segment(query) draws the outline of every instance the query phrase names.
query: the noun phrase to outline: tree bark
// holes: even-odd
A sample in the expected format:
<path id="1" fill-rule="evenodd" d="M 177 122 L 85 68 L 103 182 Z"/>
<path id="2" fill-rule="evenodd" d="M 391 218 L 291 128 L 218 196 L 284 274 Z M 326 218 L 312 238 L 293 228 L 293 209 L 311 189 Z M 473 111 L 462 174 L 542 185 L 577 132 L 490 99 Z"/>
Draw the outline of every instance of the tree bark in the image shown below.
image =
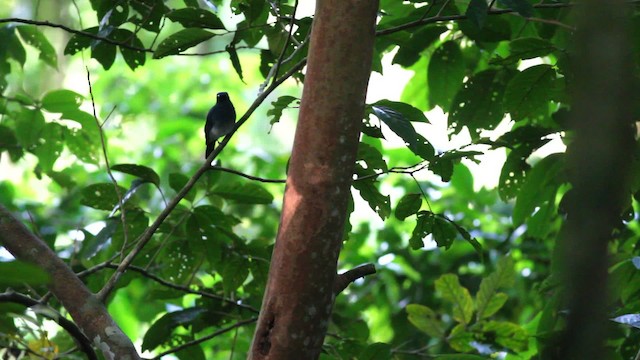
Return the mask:
<path id="1" fill-rule="evenodd" d="M 378 0 L 318 0 L 312 30 L 305 82 L 285 193 L 280 225 L 272 258 L 267 286 L 249 358 L 255 359 L 315 359 L 319 356 L 332 311 L 338 254 L 340 249 L 364 109 L 366 91 L 371 68 Z"/>
<path id="2" fill-rule="evenodd" d="M 572 53 L 575 73 L 571 122 L 576 137 L 567 150 L 569 173 L 572 189 L 568 195 L 567 222 L 564 230 L 560 263 L 564 268 L 566 299 L 569 310 L 567 326 L 560 343 L 560 359 L 602 359 L 607 358 L 604 352 L 607 322 L 607 274 L 608 266 L 607 247 L 615 228 L 621 221 L 622 208 L 629 205 L 630 192 L 628 179 L 633 150 L 632 107 L 633 92 L 631 80 L 633 72 L 628 27 L 629 10 L 621 0 L 583 0 L 584 5 L 578 9 L 578 30 L 575 37 L 575 47 Z"/>
<path id="3" fill-rule="evenodd" d="M 131 360 L 139 359 L 139 356 L 133 344 L 113 320 L 102 303 L 89 290 L 69 267 L 40 239 L 33 234 L 5 208 L 0 204 L 0 243 L 17 259 L 34 264 L 50 275 L 52 281 L 47 287 L 66 309 L 94 346 L 98 347 L 106 359 Z"/>

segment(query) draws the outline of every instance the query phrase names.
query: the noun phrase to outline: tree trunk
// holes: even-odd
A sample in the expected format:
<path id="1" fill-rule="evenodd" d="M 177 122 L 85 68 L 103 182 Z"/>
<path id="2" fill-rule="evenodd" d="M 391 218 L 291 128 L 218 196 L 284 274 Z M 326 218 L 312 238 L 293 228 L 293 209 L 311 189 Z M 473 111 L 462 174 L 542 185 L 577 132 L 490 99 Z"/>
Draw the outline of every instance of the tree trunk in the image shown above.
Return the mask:
<path id="1" fill-rule="evenodd" d="M 347 206 L 363 116 L 366 91 L 371 68 L 378 0 L 318 0 L 313 25 L 303 95 L 288 176 L 280 225 L 271 263 L 268 282 L 250 354 L 250 359 L 316 359 L 319 355 L 332 311 L 338 255 L 340 251 Z"/>

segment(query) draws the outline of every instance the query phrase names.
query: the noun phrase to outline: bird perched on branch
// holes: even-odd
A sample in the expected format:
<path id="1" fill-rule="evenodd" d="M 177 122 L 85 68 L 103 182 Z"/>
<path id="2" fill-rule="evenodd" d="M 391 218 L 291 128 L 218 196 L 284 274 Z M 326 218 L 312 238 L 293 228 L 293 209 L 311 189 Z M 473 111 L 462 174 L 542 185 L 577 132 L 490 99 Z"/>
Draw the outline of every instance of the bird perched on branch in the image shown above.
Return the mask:
<path id="1" fill-rule="evenodd" d="M 228 134 L 233 130 L 236 118 L 236 115 L 234 107 L 230 100 L 227 92 L 221 92 L 217 94 L 217 102 L 210 110 L 207 115 L 205 127 L 206 151 L 206 157 L 208 157 L 214 149 L 217 139 Z"/>

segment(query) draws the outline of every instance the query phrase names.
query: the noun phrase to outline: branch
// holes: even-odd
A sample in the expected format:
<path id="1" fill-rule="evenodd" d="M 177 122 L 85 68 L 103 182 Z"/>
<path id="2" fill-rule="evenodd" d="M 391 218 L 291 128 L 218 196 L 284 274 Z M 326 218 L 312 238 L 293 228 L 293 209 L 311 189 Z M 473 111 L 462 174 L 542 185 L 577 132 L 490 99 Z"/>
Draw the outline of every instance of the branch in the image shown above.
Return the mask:
<path id="1" fill-rule="evenodd" d="M 230 140 L 235 133 L 248 119 L 251 115 L 266 98 L 269 94 L 283 82 L 304 67 L 307 59 L 303 59 L 293 67 L 279 79 L 273 83 L 263 92 L 258 96 L 237 123 L 231 133 L 225 137 L 209 156 L 204 163 L 189 180 L 176 196 L 173 198 L 152 224 L 140 237 L 135 247 L 124 259 L 120 264 L 112 276 L 96 296 L 103 302 L 112 290 L 119 279 L 160 226 L 177 205 L 192 188 L 201 176 L 211 168 L 211 162 L 222 150 Z"/>
<path id="2" fill-rule="evenodd" d="M 164 286 L 177 290 L 192 294 L 199 295 L 203 297 L 219 300 L 224 302 L 250 311 L 254 313 L 260 312 L 255 308 L 249 305 L 243 304 L 212 293 L 192 289 L 187 286 L 180 285 L 169 282 L 148 271 L 141 267 L 132 265 L 127 269 L 137 272 L 150 279 Z M 116 269 L 118 268 L 118 264 L 107 263 L 101 268 L 109 268 Z"/>
<path id="3" fill-rule="evenodd" d="M 213 166 L 212 165 L 211 170 L 217 170 L 237 175 L 244 177 L 248 179 L 265 183 L 286 183 L 286 179 L 267 179 L 254 176 L 246 174 L 236 170 L 219 166 Z"/>
<path id="4" fill-rule="evenodd" d="M 88 359 L 93 360 L 99 359 L 91 346 L 91 342 L 80 329 L 77 325 L 63 316 L 54 309 L 44 305 L 33 299 L 25 295 L 11 291 L 3 293 L 0 293 L 0 303 L 7 302 L 18 303 L 30 308 L 39 314 L 57 323 L 71 335 L 75 340 L 82 352 L 86 354 Z M 45 311 L 38 311 L 37 307 L 42 307 Z"/>
<path id="5" fill-rule="evenodd" d="M 340 293 L 351 283 L 358 279 L 368 275 L 375 274 L 376 272 L 375 266 L 372 264 L 365 264 L 356 267 L 341 274 L 338 274 L 335 280 L 334 285 L 334 292 L 336 295 Z"/>
<path id="6" fill-rule="evenodd" d="M 7 210 L 4 206 L 0 205 L 0 242 L 15 258 L 35 265 L 51 275 L 51 281 L 48 285 L 49 289 L 65 308 L 90 340 L 99 347 L 107 358 L 130 359 L 140 359 L 130 339 L 122 331 L 114 321 L 103 304 L 97 300 L 91 292 L 67 265 L 57 255 L 47 244 L 31 232 Z"/>
<path id="7" fill-rule="evenodd" d="M 164 356 L 170 354 L 177 352 L 188 347 L 193 346 L 211 339 L 234 329 L 257 321 L 256 317 L 240 321 L 226 328 L 224 328 L 204 337 L 197 339 L 191 341 L 164 352 L 160 354 L 153 358 L 153 360 L 160 359 Z"/>
<path id="8" fill-rule="evenodd" d="M 438 14 L 435 16 L 417 20 L 393 27 L 377 31 L 375 36 L 382 36 L 395 33 L 401 31 L 411 28 L 432 23 L 459 20 L 464 20 L 468 19 L 468 16 L 464 14 L 456 15 L 446 15 L 442 16 Z M 565 8 L 575 6 L 577 3 L 545 3 L 541 4 L 536 4 L 532 6 L 537 9 L 550 9 Z M 487 15 L 496 15 L 518 13 L 514 10 L 510 9 L 492 9 L 487 12 Z M 640 2 L 639 0 L 634 0 L 626 3 L 633 4 Z"/>

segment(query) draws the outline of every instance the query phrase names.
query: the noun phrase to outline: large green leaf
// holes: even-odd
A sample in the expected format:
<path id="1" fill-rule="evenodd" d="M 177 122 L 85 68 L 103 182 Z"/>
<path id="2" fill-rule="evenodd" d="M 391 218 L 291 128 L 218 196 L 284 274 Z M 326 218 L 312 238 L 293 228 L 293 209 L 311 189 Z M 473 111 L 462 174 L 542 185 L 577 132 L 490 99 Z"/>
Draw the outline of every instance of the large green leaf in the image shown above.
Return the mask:
<path id="1" fill-rule="evenodd" d="M 422 205 L 422 195 L 418 193 L 411 193 L 403 196 L 399 201 L 396 207 L 395 212 L 395 217 L 399 220 L 403 220 L 409 216 L 416 214 L 420 209 Z"/>
<path id="2" fill-rule="evenodd" d="M 506 111 L 510 112 L 512 119 L 516 121 L 527 119 L 536 120 L 545 116 L 548 112 L 548 101 L 554 97 L 553 89 L 556 85 L 556 73 L 552 66 L 544 64 L 530 67 L 513 77 L 506 88 L 504 94 L 504 106 Z"/>
<path id="3" fill-rule="evenodd" d="M 183 8 L 170 11 L 165 16 L 172 21 L 179 23 L 186 28 L 203 28 L 224 30 L 225 28 L 223 23 L 216 15 L 209 11 L 198 8 Z"/>
<path id="4" fill-rule="evenodd" d="M 51 278 L 49 274 L 44 270 L 36 265 L 20 261 L 9 261 L 7 262 L 0 262 L 0 273 L 4 275 L 0 277 L 0 286 L 5 287 L 19 287 L 26 284 L 34 286 L 49 284 Z"/>
<path id="5" fill-rule="evenodd" d="M 445 331 L 444 325 L 438 318 L 438 314 L 429 307 L 417 304 L 409 304 L 406 308 L 408 315 L 408 319 L 414 326 L 428 335 L 435 338 L 440 338 L 444 337 Z"/>
<path id="6" fill-rule="evenodd" d="M 412 34 L 411 34 L 410 38 L 401 43 L 398 51 L 393 59 L 393 63 L 406 67 L 414 65 L 420 58 L 420 53 L 426 49 L 437 40 L 442 33 L 447 30 L 446 27 L 440 26 L 428 26 L 420 29 Z"/>
<path id="7" fill-rule="evenodd" d="M 57 68 L 57 56 L 54 48 L 42 32 L 40 32 L 36 26 L 20 25 L 15 27 L 24 41 L 28 44 L 36 48 L 40 53 L 39 58 L 45 62 L 45 63 L 53 68 Z"/>
<path id="8" fill-rule="evenodd" d="M 541 205 L 543 201 L 547 200 L 549 191 L 554 194 L 558 184 L 558 175 L 564 165 L 562 154 L 553 154 L 539 161 L 528 174 L 517 196 L 512 217 L 514 226 L 518 226 L 522 224 L 526 218 L 530 216 L 534 211 L 536 207 Z"/>
<path id="9" fill-rule="evenodd" d="M 178 54 L 215 36 L 215 34 L 199 28 L 188 28 L 173 34 L 161 41 L 154 53 L 154 58 L 157 59 L 172 55 Z"/>
<path id="10" fill-rule="evenodd" d="M 511 287 L 515 280 L 515 272 L 513 268 L 514 264 L 510 257 L 504 256 L 498 263 L 496 271 L 482 279 L 479 290 L 476 295 L 476 304 L 477 310 L 476 317 L 478 321 L 489 317 L 496 313 L 504 304 L 508 298 L 506 294 L 498 292 L 499 288 Z"/>
<path id="11" fill-rule="evenodd" d="M 463 56 L 459 46 L 456 41 L 447 41 L 437 48 L 430 59 L 428 72 L 429 100 L 432 105 L 439 105 L 445 112 L 449 112 L 450 107 L 457 92 L 462 86 L 462 81 L 465 75 L 465 65 Z"/>
<path id="12" fill-rule="evenodd" d="M 111 170 L 133 175 L 147 182 L 153 183 L 157 186 L 161 185 L 160 184 L 160 178 L 158 174 L 152 169 L 148 167 L 142 165 L 132 164 L 116 164 L 111 167 Z"/>
<path id="13" fill-rule="evenodd" d="M 276 100 L 271 103 L 272 107 L 267 112 L 267 116 L 271 117 L 270 124 L 273 125 L 279 121 L 282 115 L 283 110 L 288 109 L 291 104 L 295 102 L 299 105 L 299 99 L 295 97 L 291 96 L 281 96 Z"/>
<path id="14" fill-rule="evenodd" d="M 253 204 L 270 204 L 273 200 L 273 195 L 262 186 L 254 183 L 233 183 L 229 184 L 220 184 L 212 189 L 211 193 L 219 196 L 227 200 L 228 200 L 240 203 Z"/>
<path id="15" fill-rule="evenodd" d="M 55 90 L 47 92 L 42 99 L 42 105 L 45 110 L 56 113 L 61 113 L 78 109 L 84 99 L 82 95 L 76 93 L 70 90 L 64 89 L 59 90 Z"/>
<path id="16" fill-rule="evenodd" d="M 119 205 L 119 201 L 118 194 L 115 190 L 113 183 L 96 183 L 88 186 L 82 189 L 81 192 L 82 197 L 80 201 L 83 205 L 102 210 L 111 210 Z M 126 190 L 119 186 L 120 195 L 125 194 Z"/>
<path id="17" fill-rule="evenodd" d="M 143 339 L 142 346 L 142 351 L 152 350 L 163 344 L 168 344 L 170 340 L 173 329 L 181 325 L 187 325 L 195 321 L 204 314 L 206 313 L 206 309 L 199 307 L 195 307 L 182 310 L 171 312 L 164 315 L 154 322 L 149 328 L 145 334 Z"/>
<path id="18" fill-rule="evenodd" d="M 470 132 L 471 136 L 477 138 L 481 130 L 486 129 L 490 130 L 496 127 L 504 117 L 503 104 L 502 98 L 508 81 L 511 77 L 513 73 L 505 69 L 501 71 L 495 70 L 486 70 L 476 74 L 467 80 L 458 92 L 455 97 L 452 104 L 449 119 L 451 125 L 456 133 L 462 130 L 464 126 L 468 127 Z"/>
<path id="19" fill-rule="evenodd" d="M 443 275 L 435 281 L 435 289 L 442 295 L 443 299 L 450 303 L 453 309 L 452 315 L 454 320 L 462 324 L 468 324 L 472 320 L 473 310 L 473 300 L 470 295 L 468 290 L 464 287 L 460 285 L 457 275 L 453 274 L 447 274 Z"/>

